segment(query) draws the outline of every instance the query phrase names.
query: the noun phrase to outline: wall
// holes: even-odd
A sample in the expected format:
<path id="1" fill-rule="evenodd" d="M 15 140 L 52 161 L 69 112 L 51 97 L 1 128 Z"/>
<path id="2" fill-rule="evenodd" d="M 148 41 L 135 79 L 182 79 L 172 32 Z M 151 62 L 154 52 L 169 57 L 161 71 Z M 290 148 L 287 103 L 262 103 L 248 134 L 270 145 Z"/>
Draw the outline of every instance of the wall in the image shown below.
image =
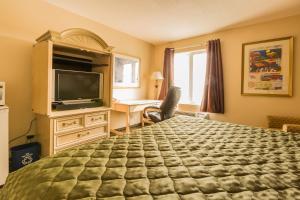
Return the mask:
<path id="1" fill-rule="evenodd" d="M 48 30 L 61 31 L 70 28 L 85 28 L 97 34 L 111 46 L 115 47 L 114 51 L 141 58 L 141 72 L 142 80 L 140 88 L 118 90 L 114 91 L 114 94 L 118 93 L 120 98 L 124 97 L 132 99 L 147 98 L 148 81 L 147 77 L 149 72 L 151 56 L 154 47 L 150 44 L 85 18 L 71 13 L 47 3 L 46 1 L 34 0 L 25 1 L 13 0 L 4 0 L 0 2 L 0 52 L 1 56 L 0 63 L 0 80 L 6 82 L 7 86 L 7 103 L 10 108 L 10 120 L 9 124 L 10 132 L 10 139 L 11 139 L 23 134 L 27 130 L 31 120 L 34 116 L 31 110 L 31 62 L 32 46 L 35 42 L 35 39 Z M 112 128 L 117 128 L 125 125 L 124 114 L 118 113 L 112 113 Z M 22 138 L 11 145 L 23 142 Z M 100 7 L 99 12 L 102 12 Z"/>
<path id="2" fill-rule="evenodd" d="M 271 115 L 296 116 L 300 117 L 300 78 L 300 68 L 299 70 L 300 60 L 299 51 L 300 45 L 299 41 L 300 35 L 300 28 L 299 23 L 300 19 L 300 15 L 296 16 L 270 22 L 219 32 L 210 34 L 187 39 L 161 45 L 155 47 L 154 60 L 152 71 L 162 70 L 163 60 L 163 54 L 164 48 L 169 47 L 181 48 L 191 46 L 203 46 L 206 40 L 220 38 L 222 46 L 222 55 L 224 71 L 225 107 L 225 114 L 210 114 L 210 118 L 214 119 L 256 126 L 261 126 L 265 127 L 267 125 L 266 116 Z M 242 43 L 282 37 L 286 36 L 294 36 L 294 58 L 293 93 L 294 93 L 293 97 L 275 97 L 253 96 L 241 96 L 240 92 L 241 88 L 241 69 Z M 199 110 L 199 106 L 185 106 L 181 106 L 182 109 L 192 111 Z M 150 90 L 149 96 L 153 97 L 153 94 Z"/>

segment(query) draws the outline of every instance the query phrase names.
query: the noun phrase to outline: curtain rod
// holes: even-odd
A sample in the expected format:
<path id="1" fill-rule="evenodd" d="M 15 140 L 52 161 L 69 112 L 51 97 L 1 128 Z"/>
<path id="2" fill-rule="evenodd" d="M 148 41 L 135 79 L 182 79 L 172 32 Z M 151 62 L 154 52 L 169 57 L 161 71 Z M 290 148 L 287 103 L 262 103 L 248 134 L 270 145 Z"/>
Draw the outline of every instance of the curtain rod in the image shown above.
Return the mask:
<path id="1" fill-rule="evenodd" d="M 204 42 L 204 43 L 196 45 L 190 46 L 176 47 L 172 47 L 176 50 L 188 49 L 193 48 L 200 48 L 207 47 L 208 42 Z"/>

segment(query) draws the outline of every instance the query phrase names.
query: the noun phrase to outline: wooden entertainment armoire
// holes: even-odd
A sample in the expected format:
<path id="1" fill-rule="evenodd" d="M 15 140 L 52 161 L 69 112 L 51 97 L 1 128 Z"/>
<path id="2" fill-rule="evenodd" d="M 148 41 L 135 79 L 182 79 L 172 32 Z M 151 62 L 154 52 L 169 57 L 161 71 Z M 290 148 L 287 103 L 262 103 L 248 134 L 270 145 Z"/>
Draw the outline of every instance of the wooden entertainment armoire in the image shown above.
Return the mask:
<path id="1" fill-rule="evenodd" d="M 112 55 L 111 53 L 112 47 L 108 46 L 99 36 L 87 30 L 75 28 L 60 32 L 48 31 L 37 39 L 37 43 L 33 46 L 32 71 L 32 107 L 33 111 L 36 115 L 37 139 L 42 144 L 42 156 L 52 155 L 62 150 L 69 148 L 103 137 L 109 137 L 110 127 L 110 110 L 112 98 Z M 74 70 L 78 70 L 78 65 L 81 69 L 87 64 L 90 72 L 99 72 L 103 74 L 103 97 L 102 95 L 103 106 L 99 107 L 57 111 L 52 108 L 53 94 L 54 89 L 53 80 L 53 69 L 60 69 L 60 62 L 72 63 L 68 66 L 72 69 L 74 65 Z"/>

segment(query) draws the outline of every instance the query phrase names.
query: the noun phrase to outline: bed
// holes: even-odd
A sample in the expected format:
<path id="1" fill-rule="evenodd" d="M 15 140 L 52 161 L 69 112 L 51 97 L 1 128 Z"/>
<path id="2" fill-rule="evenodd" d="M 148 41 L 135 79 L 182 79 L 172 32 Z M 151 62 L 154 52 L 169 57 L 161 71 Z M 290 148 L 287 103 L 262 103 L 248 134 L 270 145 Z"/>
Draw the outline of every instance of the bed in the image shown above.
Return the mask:
<path id="1" fill-rule="evenodd" d="M 0 200 L 36 200 L 40 199 L 55 200 L 65 199 L 96 200 L 206 200 L 234 199 L 238 200 L 255 199 L 300 199 L 300 134 L 290 133 L 221 122 L 186 116 L 178 116 L 171 119 L 137 130 L 131 135 L 115 137 L 90 143 L 79 147 L 63 151 L 51 157 L 44 158 L 9 175 L 5 184 L 0 193 Z"/>

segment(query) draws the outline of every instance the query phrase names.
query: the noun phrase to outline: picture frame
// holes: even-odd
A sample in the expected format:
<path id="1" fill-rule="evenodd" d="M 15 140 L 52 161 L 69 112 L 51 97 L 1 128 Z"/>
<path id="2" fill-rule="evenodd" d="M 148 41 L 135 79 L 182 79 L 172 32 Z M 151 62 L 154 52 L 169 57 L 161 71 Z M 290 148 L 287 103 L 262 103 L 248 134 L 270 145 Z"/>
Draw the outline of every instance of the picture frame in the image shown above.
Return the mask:
<path id="1" fill-rule="evenodd" d="M 120 54 L 113 54 L 113 88 L 117 89 L 124 88 L 139 88 L 140 86 L 140 75 L 141 71 L 140 66 L 140 59 L 136 57 Z"/>
<path id="2" fill-rule="evenodd" d="M 292 96 L 292 81 L 293 75 L 292 71 L 293 67 L 293 42 L 294 38 L 291 36 L 285 37 L 267 40 L 246 43 L 242 44 L 242 54 L 241 95 L 277 96 Z"/>

